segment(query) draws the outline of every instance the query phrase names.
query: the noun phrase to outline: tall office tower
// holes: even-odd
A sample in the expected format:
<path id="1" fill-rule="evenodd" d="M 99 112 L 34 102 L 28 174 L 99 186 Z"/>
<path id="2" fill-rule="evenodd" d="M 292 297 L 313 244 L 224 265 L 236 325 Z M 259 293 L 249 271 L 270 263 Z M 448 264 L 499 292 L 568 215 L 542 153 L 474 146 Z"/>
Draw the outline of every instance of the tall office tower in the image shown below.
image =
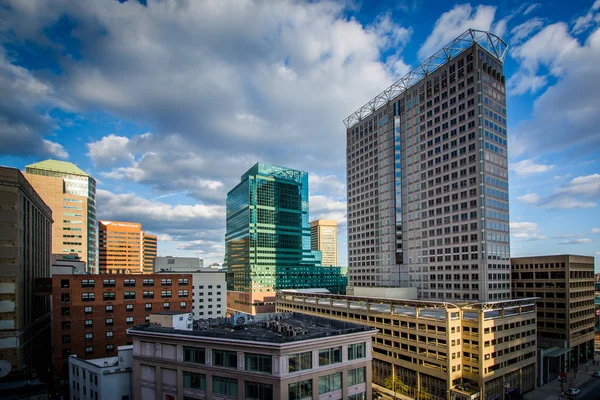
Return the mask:
<path id="1" fill-rule="evenodd" d="M 139 223 L 108 221 L 98 221 L 99 233 L 99 243 L 98 247 L 99 263 L 99 273 L 142 273 L 144 270 L 143 266 L 144 262 L 143 249 L 143 232 Z"/>
<path id="2" fill-rule="evenodd" d="M 349 277 L 351 286 L 398 286 L 417 287 L 420 299 L 493 300 L 510 298 L 510 270 L 505 80 L 503 73 L 503 61 L 507 51 L 507 44 L 492 33 L 468 30 L 346 119 L 347 135 L 347 169 Z"/>
<path id="3" fill-rule="evenodd" d="M 143 232 L 143 258 L 144 262 L 143 269 L 143 273 L 154 273 L 154 263 L 157 256 L 157 236 L 147 234 Z"/>
<path id="4" fill-rule="evenodd" d="M 52 253 L 65 257 L 75 256 L 86 262 L 88 272 L 94 272 L 96 263 L 96 183 L 94 179 L 72 163 L 54 160 L 47 160 L 26 166 L 25 176 L 29 182 L 47 205 L 52 209 L 54 221 L 52 227 Z"/>
<path id="5" fill-rule="evenodd" d="M 228 274 L 228 308 L 233 311 L 239 311 L 255 314 L 275 311 L 275 290 L 299 288 L 324 288 L 337 292 L 345 290 L 346 279 L 340 267 L 321 268 L 321 252 L 310 250 L 310 229 L 308 221 L 308 173 L 268 164 L 257 163 L 241 177 L 241 182 L 227 194 L 226 240 L 225 261 Z"/>
<path id="6" fill-rule="evenodd" d="M 322 255 L 322 266 L 338 266 L 337 237 L 337 221 L 333 220 L 326 220 L 321 219 L 310 222 L 311 236 L 311 249 L 321 251 Z"/>
<path id="7" fill-rule="evenodd" d="M 36 291 L 36 280 L 50 278 L 50 265 L 52 233 L 52 212 L 18 169 L 0 167 L 0 359 L 10 362 L 12 376 L 27 379 L 35 369 L 41 375 L 49 367 L 51 354 L 50 349 L 50 297 L 39 295 Z"/>

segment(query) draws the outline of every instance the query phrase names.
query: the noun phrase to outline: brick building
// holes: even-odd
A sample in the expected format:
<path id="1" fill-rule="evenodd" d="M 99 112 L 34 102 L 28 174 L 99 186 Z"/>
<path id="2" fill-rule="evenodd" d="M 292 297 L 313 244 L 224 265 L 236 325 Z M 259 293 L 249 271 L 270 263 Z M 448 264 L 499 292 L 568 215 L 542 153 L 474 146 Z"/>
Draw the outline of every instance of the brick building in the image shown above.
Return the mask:
<path id="1" fill-rule="evenodd" d="M 64 384 L 68 382 L 68 356 L 75 353 L 80 359 L 93 359 L 116 356 L 118 346 L 131 344 L 131 340 L 126 333 L 127 328 L 148 322 L 150 313 L 164 311 L 190 311 L 192 304 L 192 274 L 166 274 L 110 274 L 56 275 L 52 276 L 52 335 L 55 384 Z"/>

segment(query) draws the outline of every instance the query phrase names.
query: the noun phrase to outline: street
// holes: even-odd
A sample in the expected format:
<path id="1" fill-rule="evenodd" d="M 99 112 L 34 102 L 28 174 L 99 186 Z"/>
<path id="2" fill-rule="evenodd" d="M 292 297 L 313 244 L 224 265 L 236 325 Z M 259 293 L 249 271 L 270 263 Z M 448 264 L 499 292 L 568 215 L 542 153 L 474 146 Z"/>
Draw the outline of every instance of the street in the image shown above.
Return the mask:
<path id="1" fill-rule="evenodd" d="M 579 387 L 581 392 L 578 396 L 574 397 L 579 400 L 600 400 L 600 378 L 591 378 L 586 382 L 582 383 Z"/>

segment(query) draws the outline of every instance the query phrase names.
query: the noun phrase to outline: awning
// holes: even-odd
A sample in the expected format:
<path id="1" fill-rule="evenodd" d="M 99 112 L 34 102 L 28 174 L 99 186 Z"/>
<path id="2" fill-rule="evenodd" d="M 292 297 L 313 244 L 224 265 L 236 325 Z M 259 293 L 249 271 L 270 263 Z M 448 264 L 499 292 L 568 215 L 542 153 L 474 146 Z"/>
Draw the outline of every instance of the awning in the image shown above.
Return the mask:
<path id="1" fill-rule="evenodd" d="M 565 348 L 554 347 L 543 351 L 543 356 L 546 357 L 551 357 L 553 358 L 558 357 L 569 352 L 569 349 Z"/>

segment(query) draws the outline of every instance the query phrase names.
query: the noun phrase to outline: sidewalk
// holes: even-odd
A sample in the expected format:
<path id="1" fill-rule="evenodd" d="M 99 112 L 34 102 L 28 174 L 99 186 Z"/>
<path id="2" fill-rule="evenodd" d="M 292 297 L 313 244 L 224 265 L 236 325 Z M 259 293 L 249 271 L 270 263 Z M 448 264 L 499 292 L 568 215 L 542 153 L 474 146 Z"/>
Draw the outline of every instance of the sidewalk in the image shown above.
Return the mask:
<path id="1" fill-rule="evenodd" d="M 596 371 L 600 371 L 600 357 L 596 356 L 597 365 L 593 366 L 590 361 L 587 368 L 588 370 L 586 373 L 586 364 L 580 364 L 575 378 L 574 372 L 569 372 L 567 379 L 563 384 L 564 393 L 568 393 L 569 388 L 577 388 L 586 382 L 591 379 L 600 379 L 600 378 L 593 378 L 592 373 Z M 524 395 L 524 400 L 557 400 L 560 398 L 561 390 L 561 383 L 559 379 L 556 379 L 542 386 L 538 387 L 534 390 Z"/>

